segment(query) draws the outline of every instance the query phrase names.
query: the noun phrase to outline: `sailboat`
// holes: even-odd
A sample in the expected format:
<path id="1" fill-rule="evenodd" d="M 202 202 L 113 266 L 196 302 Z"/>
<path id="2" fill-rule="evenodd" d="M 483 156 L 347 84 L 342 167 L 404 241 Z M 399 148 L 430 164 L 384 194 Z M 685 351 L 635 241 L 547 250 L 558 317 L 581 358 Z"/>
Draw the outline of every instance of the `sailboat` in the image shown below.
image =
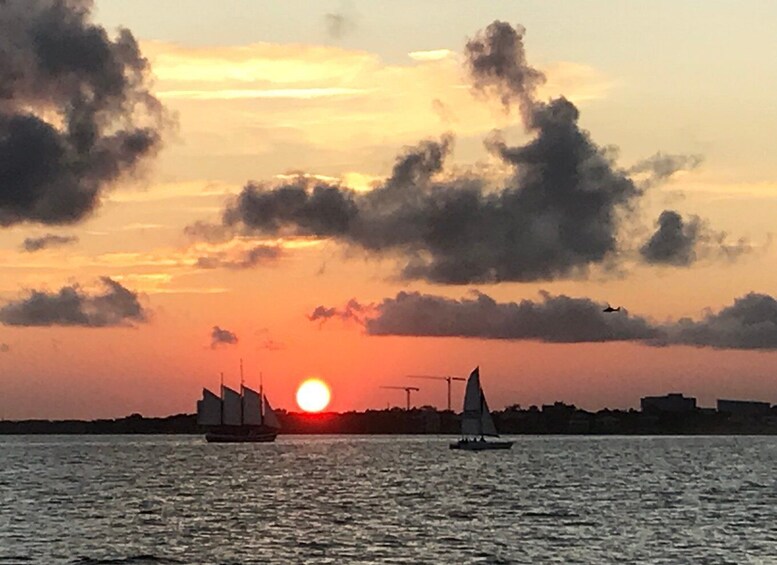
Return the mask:
<path id="1" fill-rule="evenodd" d="M 479 367 L 476 367 L 469 376 L 466 387 L 461 424 L 461 432 L 462 438 L 456 442 L 449 445 L 450 449 L 458 449 L 475 451 L 497 449 L 510 449 L 514 442 L 510 441 L 487 441 L 484 437 L 499 437 L 484 394 L 480 382 Z"/>
<path id="2" fill-rule="evenodd" d="M 203 387 L 203 398 L 197 402 L 197 423 L 206 429 L 206 441 L 216 443 L 255 442 L 274 442 L 281 427 L 280 423 L 261 386 L 259 392 L 241 384 L 239 392 L 222 384 L 219 396 Z"/>

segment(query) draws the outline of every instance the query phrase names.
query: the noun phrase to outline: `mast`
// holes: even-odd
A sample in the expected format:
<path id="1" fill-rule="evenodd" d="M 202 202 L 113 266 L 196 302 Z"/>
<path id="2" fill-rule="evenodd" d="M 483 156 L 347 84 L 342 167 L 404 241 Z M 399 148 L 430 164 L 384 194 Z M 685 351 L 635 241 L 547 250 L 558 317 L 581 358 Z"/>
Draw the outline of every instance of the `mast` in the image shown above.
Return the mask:
<path id="1" fill-rule="evenodd" d="M 224 382 L 224 377 L 223 372 L 220 372 L 220 400 L 221 404 L 220 409 L 220 424 L 223 425 L 224 421 Z"/>
<path id="2" fill-rule="evenodd" d="M 263 383 L 263 374 L 260 370 L 260 392 L 259 390 L 260 396 L 260 425 L 263 425 L 265 417 L 264 414 L 264 406 Z"/>
<path id="3" fill-rule="evenodd" d="M 245 422 L 244 413 L 244 400 L 243 402 L 244 394 L 244 380 L 243 365 L 243 361 L 240 357 L 240 392 L 241 396 L 240 409 L 240 421 L 242 426 Z"/>
<path id="4" fill-rule="evenodd" d="M 483 426 L 482 422 L 483 406 L 483 399 L 484 399 L 482 387 L 479 376 L 479 365 L 476 369 L 478 372 L 478 387 L 477 391 L 478 397 L 478 434 L 482 439 L 483 435 Z"/>

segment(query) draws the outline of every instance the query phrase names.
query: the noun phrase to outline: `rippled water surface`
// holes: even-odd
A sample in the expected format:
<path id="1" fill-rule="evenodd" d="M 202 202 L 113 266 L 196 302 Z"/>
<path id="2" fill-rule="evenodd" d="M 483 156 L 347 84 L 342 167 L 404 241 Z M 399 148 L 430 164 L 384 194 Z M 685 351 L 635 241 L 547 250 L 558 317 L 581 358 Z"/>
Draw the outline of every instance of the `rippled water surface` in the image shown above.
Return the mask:
<path id="1" fill-rule="evenodd" d="M 160 436 L 0 436 L 0 563 L 304 563 L 777 563 L 777 438 L 729 437 L 640 438 L 518 437 L 512 450 L 475 453 L 448 450 L 449 437 L 280 437 L 275 444 L 209 445 L 200 437 Z"/>

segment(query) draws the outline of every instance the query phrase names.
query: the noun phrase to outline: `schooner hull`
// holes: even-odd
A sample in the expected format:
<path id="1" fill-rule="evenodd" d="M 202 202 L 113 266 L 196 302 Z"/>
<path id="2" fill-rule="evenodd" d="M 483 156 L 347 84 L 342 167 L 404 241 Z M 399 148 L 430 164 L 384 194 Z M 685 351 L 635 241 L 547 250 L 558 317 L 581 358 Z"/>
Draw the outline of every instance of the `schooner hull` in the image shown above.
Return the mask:
<path id="1" fill-rule="evenodd" d="M 206 441 L 210 443 L 265 443 L 274 442 L 278 434 L 277 430 L 263 428 L 265 429 L 247 428 L 236 427 L 232 429 L 221 429 L 208 431 L 205 436 Z"/>
<path id="2" fill-rule="evenodd" d="M 511 449 L 514 442 L 512 441 L 496 441 L 474 440 L 460 440 L 449 445 L 450 450 L 451 449 L 473 451 L 496 450 L 502 450 Z"/>

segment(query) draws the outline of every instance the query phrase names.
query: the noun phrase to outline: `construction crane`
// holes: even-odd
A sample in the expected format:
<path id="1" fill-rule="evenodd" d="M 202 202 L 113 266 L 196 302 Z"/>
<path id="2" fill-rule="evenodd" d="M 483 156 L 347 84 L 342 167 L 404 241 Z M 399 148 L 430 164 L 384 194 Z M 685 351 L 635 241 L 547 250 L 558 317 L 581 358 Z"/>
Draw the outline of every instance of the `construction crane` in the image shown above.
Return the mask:
<path id="1" fill-rule="evenodd" d="M 420 375 L 408 375 L 409 378 L 434 379 L 432 380 L 443 380 L 447 382 L 447 410 L 450 411 L 452 410 L 451 405 L 451 395 L 452 381 L 466 381 L 466 379 L 462 377 L 446 376 Z"/>
<path id="2" fill-rule="evenodd" d="M 406 391 L 406 410 L 409 411 L 410 409 L 410 395 L 411 391 L 417 391 L 421 389 L 417 387 L 395 386 L 382 386 L 379 388 L 388 389 L 397 389 Z"/>

